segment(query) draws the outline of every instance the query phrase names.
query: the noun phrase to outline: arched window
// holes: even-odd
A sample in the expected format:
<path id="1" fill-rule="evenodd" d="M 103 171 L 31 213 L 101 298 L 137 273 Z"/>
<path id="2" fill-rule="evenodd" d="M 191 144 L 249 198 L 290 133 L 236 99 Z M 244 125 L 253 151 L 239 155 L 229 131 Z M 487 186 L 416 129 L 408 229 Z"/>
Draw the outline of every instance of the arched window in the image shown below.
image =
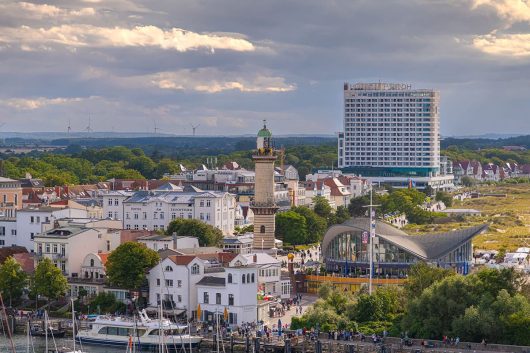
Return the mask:
<path id="1" fill-rule="evenodd" d="M 94 259 L 90 259 L 90 267 L 94 267 Z"/>
<path id="2" fill-rule="evenodd" d="M 230 272 L 228 275 L 228 283 L 232 283 L 232 275 Z"/>
<path id="3" fill-rule="evenodd" d="M 246 283 L 246 278 L 244 273 L 242 276 L 242 283 Z"/>
<path id="4" fill-rule="evenodd" d="M 173 272 L 173 268 L 170 266 L 166 266 L 165 269 L 166 272 Z"/>
<path id="5" fill-rule="evenodd" d="M 250 274 L 248 274 L 246 275 L 247 279 L 247 283 L 250 283 Z"/>
<path id="6" fill-rule="evenodd" d="M 261 225 L 260 229 L 260 233 L 265 233 L 265 226 L 263 225 Z"/>
<path id="7" fill-rule="evenodd" d="M 200 274 L 200 268 L 198 264 L 194 264 L 191 269 L 191 274 Z"/>
<path id="8" fill-rule="evenodd" d="M 255 276 L 253 272 L 251 275 L 251 282 L 254 283 L 255 281 Z"/>

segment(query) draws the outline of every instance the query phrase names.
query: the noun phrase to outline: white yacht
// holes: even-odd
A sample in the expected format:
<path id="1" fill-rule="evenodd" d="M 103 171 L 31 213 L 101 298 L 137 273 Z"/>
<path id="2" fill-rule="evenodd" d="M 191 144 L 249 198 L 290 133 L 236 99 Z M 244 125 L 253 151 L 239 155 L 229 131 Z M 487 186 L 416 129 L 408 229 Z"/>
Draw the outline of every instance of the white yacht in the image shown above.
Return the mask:
<path id="1" fill-rule="evenodd" d="M 202 337 L 198 336 L 193 336 L 187 333 L 188 326 L 175 324 L 166 319 L 150 319 L 144 310 L 139 313 L 139 319 L 133 319 L 120 317 L 98 316 L 95 321 L 91 323 L 91 329 L 84 331 L 79 331 L 76 337 L 79 342 L 90 345 L 95 345 L 114 346 L 145 349 L 159 348 L 161 344 L 169 350 L 175 350 L 184 347 L 199 347 Z"/>

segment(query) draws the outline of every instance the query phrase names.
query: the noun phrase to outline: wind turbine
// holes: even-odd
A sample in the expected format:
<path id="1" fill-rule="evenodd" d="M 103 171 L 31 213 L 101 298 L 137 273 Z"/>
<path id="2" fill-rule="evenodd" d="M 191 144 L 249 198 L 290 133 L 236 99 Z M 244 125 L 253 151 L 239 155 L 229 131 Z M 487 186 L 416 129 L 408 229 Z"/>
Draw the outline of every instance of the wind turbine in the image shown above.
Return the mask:
<path id="1" fill-rule="evenodd" d="M 200 128 L 200 124 L 193 126 L 195 125 L 190 124 L 191 128 L 192 126 L 192 132 L 194 137 L 196 134 L 196 130 L 199 126 Z"/>
<path id="2" fill-rule="evenodd" d="M 69 118 L 68 120 L 67 132 L 69 135 L 72 129 L 71 126 L 71 121 Z"/>
<path id="3" fill-rule="evenodd" d="M 156 120 L 152 121 L 154 122 L 154 132 L 156 136 L 160 130 L 157 126 L 157 122 Z"/>

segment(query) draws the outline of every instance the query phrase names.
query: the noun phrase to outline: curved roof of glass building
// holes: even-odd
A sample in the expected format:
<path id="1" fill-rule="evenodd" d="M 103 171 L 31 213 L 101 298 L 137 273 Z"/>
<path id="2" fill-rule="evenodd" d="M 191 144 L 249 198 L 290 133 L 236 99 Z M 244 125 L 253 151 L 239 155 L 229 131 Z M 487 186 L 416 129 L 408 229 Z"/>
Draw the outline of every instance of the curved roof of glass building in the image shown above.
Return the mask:
<path id="1" fill-rule="evenodd" d="M 484 224 L 476 226 L 448 232 L 422 235 L 416 235 L 412 236 L 382 221 L 376 220 L 376 235 L 390 243 L 422 259 L 426 260 L 437 259 L 457 248 L 474 237 L 487 229 L 488 225 Z M 342 224 L 330 227 L 326 233 L 322 242 L 322 253 L 325 254 L 330 242 L 338 235 L 342 233 L 356 231 L 370 231 L 370 219 L 364 218 L 355 218 L 347 221 Z"/>

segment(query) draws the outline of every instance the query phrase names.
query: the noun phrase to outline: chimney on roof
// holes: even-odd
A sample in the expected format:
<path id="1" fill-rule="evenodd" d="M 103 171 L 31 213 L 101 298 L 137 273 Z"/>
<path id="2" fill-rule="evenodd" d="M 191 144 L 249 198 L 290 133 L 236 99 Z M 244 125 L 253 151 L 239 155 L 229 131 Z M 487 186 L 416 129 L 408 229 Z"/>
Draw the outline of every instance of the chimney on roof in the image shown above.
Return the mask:
<path id="1" fill-rule="evenodd" d="M 257 263 L 257 254 L 254 254 L 253 257 L 253 262 L 256 263 Z"/>

